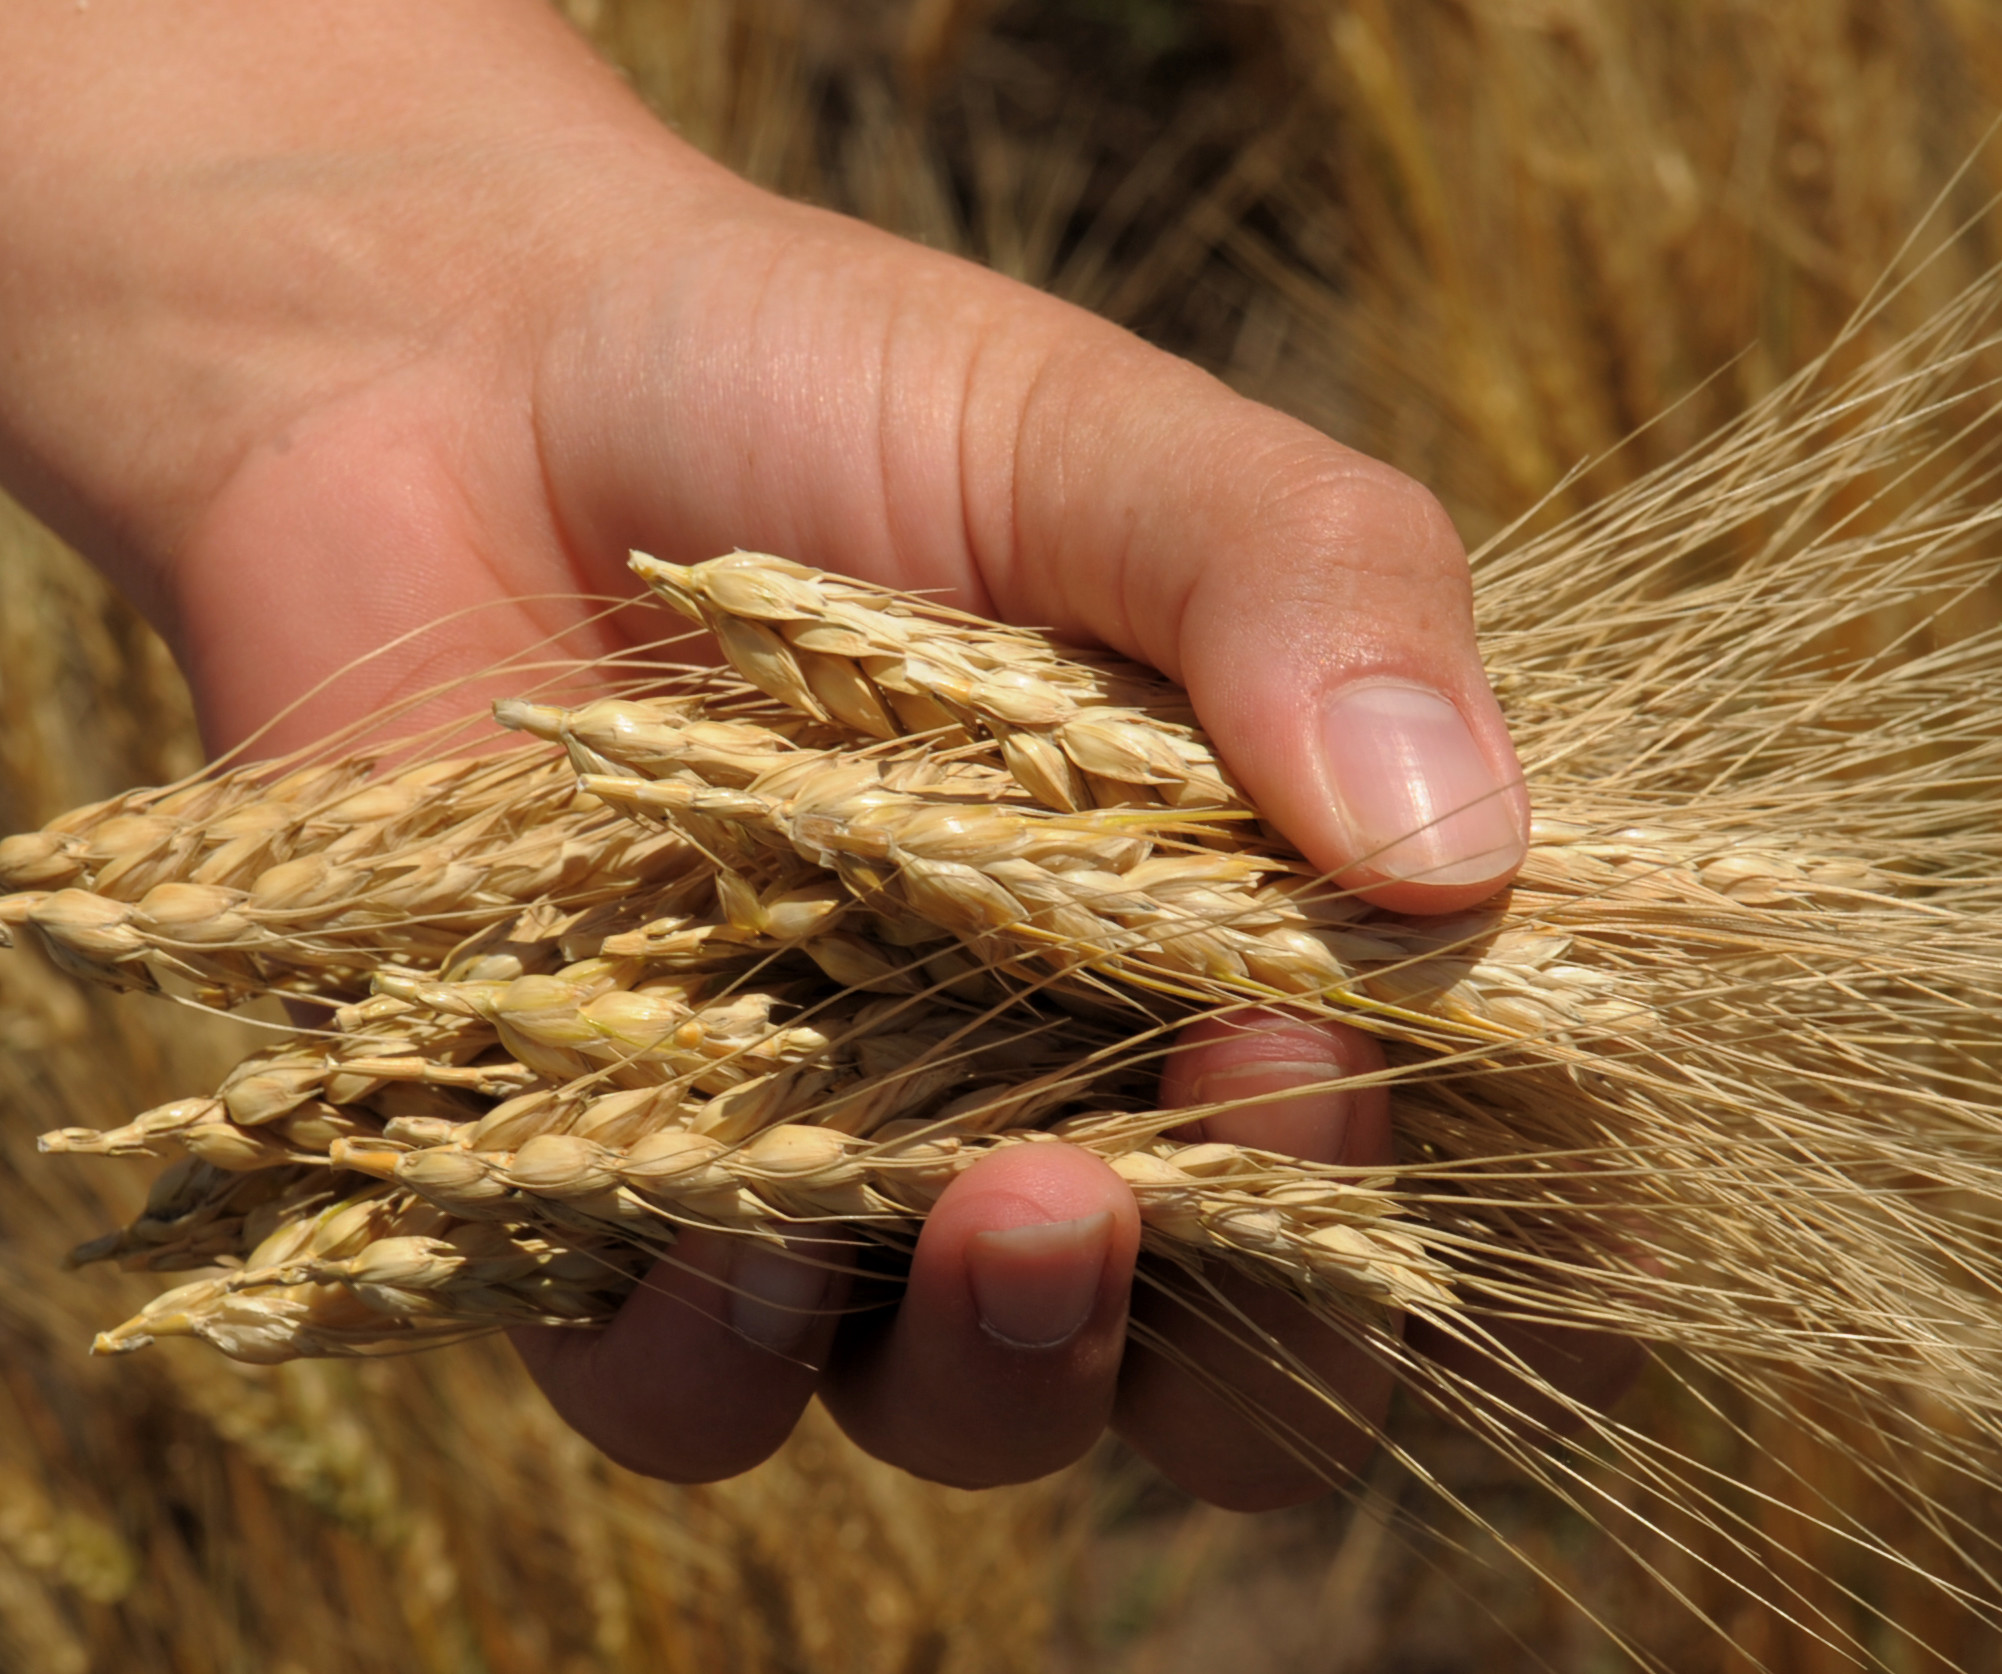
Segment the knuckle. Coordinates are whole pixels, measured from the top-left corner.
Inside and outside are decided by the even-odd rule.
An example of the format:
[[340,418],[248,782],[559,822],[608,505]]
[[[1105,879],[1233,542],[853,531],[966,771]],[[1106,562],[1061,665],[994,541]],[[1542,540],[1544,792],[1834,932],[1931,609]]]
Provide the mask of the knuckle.
[[1265,548],[1279,558],[1291,554],[1302,565],[1326,566],[1331,556],[1350,573],[1372,571],[1407,580],[1418,570],[1443,579],[1466,576],[1465,548],[1444,505],[1429,489],[1386,463],[1342,449],[1316,435],[1314,443],[1285,449],[1270,463],[1255,501],[1254,524]]

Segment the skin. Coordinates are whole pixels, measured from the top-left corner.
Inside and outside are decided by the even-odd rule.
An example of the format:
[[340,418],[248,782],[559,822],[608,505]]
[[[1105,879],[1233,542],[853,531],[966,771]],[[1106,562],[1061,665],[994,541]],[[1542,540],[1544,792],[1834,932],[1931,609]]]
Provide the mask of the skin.
[[[301,0],[253,9],[221,0],[32,0],[0,14],[0,480],[103,567],[168,637],[192,682],[208,742],[272,751],[550,638],[580,656],[615,650],[634,629],[592,623],[577,594],[630,594],[626,548],[691,562],[737,545],[771,551],[1116,647],[1183,681],[1234,772],[1308,857],[1380,903],[1411,912],[1461,909],[1504,884],[1521,855],[1527,812],[1513,750],[1477,659],[1462,545],[1423,488],[1095,318],[975,267],[756,190],[695,154],[650,116],[539,0]],[[800,1244],[801,1261],[751,1264],[726,1240],[694,1234],[603,1333],[521,1332],[521,1355],[565,1418],[620,1462],[678,1481],[728,1476],[770,1453],[816,1392],[862,1446],[917,1473],[968,1486],[1027,1479],[1075,1460],[1110,1422],[1177,1482],[1245,1509],[1310,1498],[1330,1485],[1160,1358],[1126,1345],[1128,1311],[1256,1389],[1261,1370],[1131,1285],[1139,1222],[1131,1194],[1102,1162],[1054,1143],[1010,1151],[964,1174],[938,1202],[893,1308],[851,1272],[851,1247]],[[1297,1088],[1379,1062],[1364,1036],[1267,1018],[1188,1040],[1163,1096],[1246,1100],[1212,1136],[1367,1164],[1390,1155],[1379,1094]],[[1249,1304],[1369,1417],[1388,1388],[1280,1298]],[[1419,875],[1357,808],[1432,782],[1438,833]],[[1339,1462],[1361,1457],[1364,1437],[1324,1411],[1291,1412]],[[1382,706],[1415,705],[1432,728],[1370,755]],[[455,620],[308,696],[355,659],[448,615]],[[1359,691],[1350,727],[1330,749],[1329,704]]]

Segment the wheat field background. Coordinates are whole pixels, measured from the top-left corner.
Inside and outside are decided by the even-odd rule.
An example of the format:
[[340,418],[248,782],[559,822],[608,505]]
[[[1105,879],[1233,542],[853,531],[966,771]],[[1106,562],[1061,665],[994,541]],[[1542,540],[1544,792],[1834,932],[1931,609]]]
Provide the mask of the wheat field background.
[[[1824,348],[1914,234],[1937,255],[1851,350],[1860,361],[1988,269],[1997,256],[2002,10],[1975,0],[1681,0],[569,0],[566,11],[685,135],[760,181],[971,256],[1110,316],[1430,483],[1474,546],[1521,517],[1540,527],[1694,445]],[[33,1135],[60,1124],[102,1125],[209,1083],[243,1049],[249,1025],[79,990],[17,952],[0,970],[0,1668],[69,1674],[109,1667],[293,1674],[1072,1670],[1433,1671],[1619,1667],[1595,1612],[1677,1670],[1851,1667],[1768,1602],[1776,1589],[1694,1525],[1621,1557],[1469,1445],[1453,1482],[1500,1536],[1447,1522],[1385,1465],[1347,1503],[1255,1519],[1194,1507],[1110,1446],[1059,1480],[978,1496],[931,1488],[862,1459],[817,1417],[765,1468],[713,1489],[669,1489],[611,1468],[549,1416],[497,1344],[399,1361],[245,1369],[190,1346],[106,1364],[85,1357],[91,1331],[136,1308],[160,1281],[60,1269],[64,1250],[127,1215],[145,1190],[145,1167],[79,1169],[34,1157]],[[0,831],[30,828],[73,804],[189,771],[200,759],[184,692],[160,644],[77,558],[11,508],[0,515]],[[2002,1666],[2002,1654],[1933,1590],[1862,1571],[1782,1502],[1762,1514],[1789,1576],[1896,1668]],[[1774,1487],[1807,1455],[1772,1413],[1703,1411],[1699,1393],[1662,1384],[1636,1392],[1650,1423],[1735,1480]],[[1897,1535],[1921,1565],[1946,1562],[1918,1527]],[[1680,1588],[1723,1632],[1672,1601]]]

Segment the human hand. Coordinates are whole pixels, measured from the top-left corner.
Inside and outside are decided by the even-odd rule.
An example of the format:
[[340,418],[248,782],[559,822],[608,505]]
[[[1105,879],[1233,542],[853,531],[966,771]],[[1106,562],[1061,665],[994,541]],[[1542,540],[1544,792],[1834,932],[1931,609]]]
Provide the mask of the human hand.
[[[754,190],[683,147],[535,0],[350,1],[247,12],[215,0],[155,0],[121,14],[41,12],[0,21],[0,148],[36,163],[0,181],[0,468],[27,501],[107,566],[166,631],[191,678],[211,744],[234,744],[362,654],[449,615],[453,633],[422,636],[290,712],[258,742],[282,749],[432,682],[474,672],[553,635],[581,655],[623,643],[576,595],[625,591],[628,546],[687,561],[742,544],[1109,644],[1182,680],[1238,780],[1312,861],[1389,908],[1454,911],[1505,883],[1524,852],[1527,810],[1512,749],[1475,654],[1464,554],[1443,512],[1418,486],[1094,318],[976,268]],[[1036,1476],[1076,1457],[1111,1420],[1172,1477],[1228,1505],[1282,1504],[1328,1483],[1157,1356],[1125,1348],[1138,1219],[1130,1192],[1095,1158],[1054,1144],[1007,1151],[958,1179],[928,1220],[895,1313],[841,1319],[845,1277],[693,1232],[604,1333],[520,1333],[529,1367],[575,1426],[634,1468],[686,1480],[732,1474],[776,1447],[816,1390],[863,1446],[920,1473],[971,1486]],[[1169,1061],[1168,1101],[1245,1100],[1210,1135],[1367,1166],[1391,1156],[1381,1091],[1300,1088],[1373,1069],[1377,1048],[1359,1033],[1275,1021],[1197,1036]],[[1367,1419],[1382,1412],[1388,1378],[1275,1295],[1244,1302]],[[1231,1358],[1195,1321],[1140,1301],[1151,1327],[1211,1364]],[[1360,1459],[1367,1437],[1321,1410],[1298,1413],[1335,1465]],[[1285,1383],[1247,1363],[1230,1373],[1283,1410]]]

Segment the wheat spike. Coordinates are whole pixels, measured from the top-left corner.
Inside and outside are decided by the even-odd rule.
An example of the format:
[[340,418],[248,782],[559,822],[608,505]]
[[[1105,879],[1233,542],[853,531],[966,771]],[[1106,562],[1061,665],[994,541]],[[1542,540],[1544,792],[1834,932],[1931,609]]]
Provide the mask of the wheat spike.
[[141,793],[80,810],[0,848],[0,929],[31,932],[60,969],[114,987],[188,986],[207,1003],[224,1005],[270,991],[341,996],[366,991],[369,970],[387,960],[442,962],[473,932],[539,901],[578,906],[618,900],[689,871],[695,857],[671,841],[623,836],[604,808],[582,798],[559,765],[526,752],[433,762],[377,777],[367,759],[303,768],[274,782],[257,769],[244,769],[163,793]]

